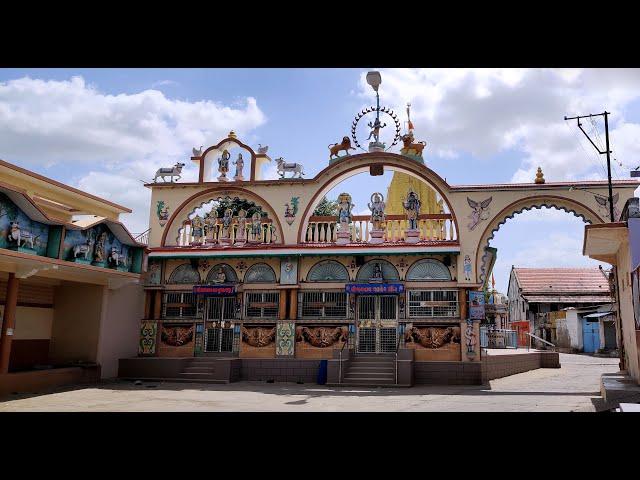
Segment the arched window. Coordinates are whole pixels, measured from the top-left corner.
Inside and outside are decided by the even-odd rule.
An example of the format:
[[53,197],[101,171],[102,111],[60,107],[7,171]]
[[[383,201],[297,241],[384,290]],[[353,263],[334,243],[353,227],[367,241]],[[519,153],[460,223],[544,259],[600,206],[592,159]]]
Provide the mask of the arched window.
[[195,284],[200,282],[200,276],[198,271],[190,263],[186,263],[177,267],[171,274],[167,283],[174,284]]
[[368,262],[359,269],[356,279],[359,282],[368,282],[374,275],[375,265],[379,264],[382,271],[383,281],[390,281],[399,280],[399,275],[397,269],[388,261],[379,259],[375,259]]
[[449,269],[440,261],[433,259],[424,259],[416,262],[410,267],[407,273],[406,278],[407,281],[451,281],[451,275]]
[[276,282],[276,276],[274,270],[270,266],[266,264],[260,263],[261,264],[256,264],[250,267],[245,274],[244,279],[244,283],[272,283]]
[[345,266],[338,262],[333,260],[327,260],[323,261],[320,261],[311,268],[307,276],[307,282],[349,282],[349,277],[348,272]]
[[225,277],[225,283],[237,283],[238,279],[237,275],[234,269],[228,264],[221,263],[213,266],[209,272],[206,279],[207,282],[215,282],[217,279],[218,272],[221,267]]

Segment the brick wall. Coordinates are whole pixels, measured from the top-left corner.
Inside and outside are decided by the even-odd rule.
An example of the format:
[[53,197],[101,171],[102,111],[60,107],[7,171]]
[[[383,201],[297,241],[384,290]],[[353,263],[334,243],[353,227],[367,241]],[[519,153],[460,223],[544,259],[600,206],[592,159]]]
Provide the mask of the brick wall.
[[241,380],[254,381],[264,381],[273,379],[276,382],[294,382],[301,381],[307,383],[316,383],[320,362],[319,360],[302,360],[280,359],[242,359]]
[[482,362],[449,362],[445,361],[435,362],[416,362],[414,364],[414,384],[421,384],[459,385],[482,384]]

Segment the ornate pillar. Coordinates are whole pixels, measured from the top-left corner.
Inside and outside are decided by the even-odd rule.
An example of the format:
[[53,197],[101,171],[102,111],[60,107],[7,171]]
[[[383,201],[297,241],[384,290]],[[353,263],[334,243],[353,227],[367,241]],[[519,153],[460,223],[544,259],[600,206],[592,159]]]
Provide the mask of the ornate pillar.
[[0,335],[0,374],[4,374],[8,373],[12,339],[14,334],[16,315],[19,282],[14,273],[9,273],[5,307],[2,328]]
[[289,316],[290,321],[291,320],[296,320],[297,318],[298,302],[298,290],[296,289],[291,289],[290,292]]
[[467,290],[464,288],[459,288],[458,298],[459,306],[459,311],[461,320],[466,320],[467,316]]
[[280,291],[279,300],[279,312],[278,319],[281,320],[286,320],[287,316],[287,296],[289,291],[288,289],[284,289]]

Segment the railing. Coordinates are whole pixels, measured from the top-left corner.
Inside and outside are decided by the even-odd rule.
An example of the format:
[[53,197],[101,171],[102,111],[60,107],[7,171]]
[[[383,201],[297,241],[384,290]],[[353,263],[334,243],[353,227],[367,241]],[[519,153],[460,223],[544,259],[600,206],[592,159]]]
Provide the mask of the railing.
[[148,245],[149,242],[150,228],[145,231],[141,233],[136,233],[132,234],[133,237],[136,242],[146,245]]
[[529,337],[529,342],[527,350],[528,351],[530,350],[532,341],[532,337],[543,343],[552,346],[554,353],[557,349],[557,347],[552,343],[539,337],[539,336],[526,332],[526,335],[530,336]]
[[[444,241],[457,239],[454,223],[451,214],[421,214],[418,219],[419,241]],[[335,243],[337,239],[338,228],[336,216],[312,216],[309,221],[305,237],[305,243]],[[405,215],[387,215],[385,220],[382,224],[384,242],[393,242],[405,240],[405,233],[408,228],[408,221]],[[352,216],[352,223],[350,224],[351,242],[356,243],[369,242],[373,226],[368,215]]]
[[342,380],[342,354],[345,347],[349,342],[349,335],[346,340],[343,344],[340,350],[339,355],[339,377],[338,379],[339,383],[343,383]]
[[398,336],[396,344],[395,359],[395,383],[397,386],[398,382],[398,357],[399,347],[401,339],[401,335],[398,331]]
[[480,346],[483,348],[518,348],[517,337],[517,330],[490,328],[484,326],[480,326]]
[[[251,225],[245,226],[245,234],[244,238],[245,242],[253,243],[268,244],[275,243],[277,240],[276,230],[271,220],[261,222],[261,231],[255,235]],[[218,224],[206,227],[206,234],[201,241],[205,245],[210,245],[223,244],[222,228],[222,224]],[[193,244],[195,239],[192,233],[192,226],[190,221],[185,221],[179,232],[178,246],[189,246]],[[235,222],[229,229],[229,233],[228,244],[234,245],[238,237],[238,233],[239,225]]]

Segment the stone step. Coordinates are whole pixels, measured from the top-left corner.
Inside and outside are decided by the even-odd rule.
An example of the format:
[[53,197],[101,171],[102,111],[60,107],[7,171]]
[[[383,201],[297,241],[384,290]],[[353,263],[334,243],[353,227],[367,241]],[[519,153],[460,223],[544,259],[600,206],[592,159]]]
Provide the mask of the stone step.
[[213,368],[209,367],[193,366],[189,366],[184,369],[183,373],[211,373],[215,371]]
[[352,378],[347,376],[345,379],[345,383],[356,384],[395,384],[395,378],[366,377],[354,377]]
[[214,375],[212,373],[208,372],[183,372],[179,375],[184,378],[191,378],[195,380],[199,379],[206,378],[214,379]]
[[345,377],[385,377],[383,378],[395,377],[395,371],[379,371],[375,370],[369,371],[358,371],[354,372],[350,370],[345,373]]
[[375,366],[352,366],[348,370],[349,373],[360,372],[387,372],[392,373],[396,371],[394,366],[385,367]]
[[408,388],[413,385],[405,384],[381,383],[358,382],[356,383],[350,382],[338,383],[340,384],[332,383],[327,383],[326,386],[331,387],[346,387],[369,388]]

